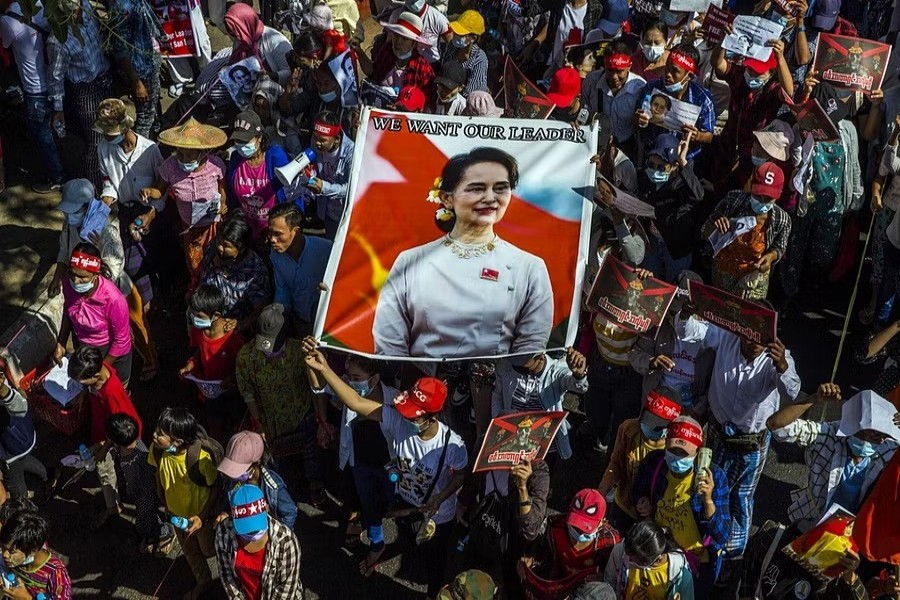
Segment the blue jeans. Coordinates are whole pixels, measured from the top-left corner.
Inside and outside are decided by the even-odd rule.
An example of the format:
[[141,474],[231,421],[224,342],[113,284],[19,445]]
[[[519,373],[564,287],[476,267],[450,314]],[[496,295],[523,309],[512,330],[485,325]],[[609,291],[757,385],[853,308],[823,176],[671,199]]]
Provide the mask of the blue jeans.
[[388,478],[386,470],[382,467],[376,467],[359,463],[351,467],[353,477],[360,503],[362,525],[366,526],[371,551],[379,551],[384,545],[384,541],[382,525],[384,515],[394,495],[394,486]]
[[47,167],[47,178],[53,182],[62,182],[65,174],[60,160],[57,147],[51,131],[51,106],[46,94],[41,95],[25,95],[25,111],[26,123],[29,132],[37,146]]

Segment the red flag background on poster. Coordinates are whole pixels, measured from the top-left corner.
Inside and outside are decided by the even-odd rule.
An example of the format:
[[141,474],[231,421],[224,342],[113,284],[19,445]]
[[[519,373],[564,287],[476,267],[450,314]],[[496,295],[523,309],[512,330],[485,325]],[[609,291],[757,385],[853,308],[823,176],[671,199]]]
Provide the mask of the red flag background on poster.
[[555,105],[547,99],[543,92],[520,71],[507,54],[504,70],[503,80],[506,109],[505,116],[512,118],[535,119],[545,119],[554,109]]
[[644,333],[659,326],[675,295],[677,287],[655,278],[639,279],[634,270],[609,254],[604,261],[594,281],[587,302],[588,309],[599,311],[610,320],[630,331]]
[[830,83],[835,87],[868,93],[881,88],[890,58],[891,50],[890,45],[862,38],[829,34],[822,32],[819,37],[813,64],[813,68],[821,81]]
[[554,438],[566,415],[564,411],[552,412],[536,411],[518,413],[497,417],[492,420],[484,437],[480,451],[474,465],[473,472],[505,469],[509,469],[517,465],[523,460],[543,460],[547,453]]
[[734,334],[755,343],[765,345],[775,340],[777,325],[777,313],[773,310],[755,302],[738,297],[717,288],[694,281],[690,281],[689,286],[691,302],[697,315],[703,319]]

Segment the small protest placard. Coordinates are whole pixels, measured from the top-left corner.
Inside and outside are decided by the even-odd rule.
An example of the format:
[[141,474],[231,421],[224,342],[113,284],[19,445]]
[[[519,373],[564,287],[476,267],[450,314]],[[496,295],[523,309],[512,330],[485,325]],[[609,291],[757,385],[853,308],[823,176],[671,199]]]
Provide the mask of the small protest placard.
[[700,28],[706,33],[705,40],[711,44],[718,44],[723,40],[726,35],[726,27],[735,20],[735,15],[716,6],[711,5],[708,10]]
[[821,33],[817,45],[813,68],[821,81],[827,81],[836,87],[868,93],[881,88],[890,58],[891,46],[867,39]]
[[492,420],[487,431],[473,469],[474,472],[503,469],[509,469],[517,465],[523,460],[543,460],[547,453],[554,438],[566,415],[565,411],[551,412],[536,411],[518,413],[497,417]]
[[640,279],[632,269],[609,254],[604,261],[595,279],[587,301],[588,308],[599,311],[609,319],[625,329],[638,333],[644,333],[659,325],[674,297],[677,287],[655,278]]
[[697,315],[703,319],[734,334],[755,343],[764,345],[774,341],[776,337],[777,313],[763,305],[733,295],[717,288],[690,280],[689,285],[691,302]]
[[761,61],[767,61],[770,57],[773,48],[766,45],[770,40],[780,39],[783,30],[783,26],[763,18],[742,15],[734,17],[732,22],[733,32],[723,37],[722,48],[742,56]]
[[684,125],[696,125],[702,107],[690,103],[678,100],[661,91],[657,90],[645,99],[642,110],[650,116],[650,123],[674,131],[681,132]]

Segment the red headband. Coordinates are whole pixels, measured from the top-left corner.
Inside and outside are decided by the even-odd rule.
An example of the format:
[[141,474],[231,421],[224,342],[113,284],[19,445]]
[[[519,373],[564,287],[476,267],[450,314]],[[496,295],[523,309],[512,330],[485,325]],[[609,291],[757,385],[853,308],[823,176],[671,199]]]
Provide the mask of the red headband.
[[702,429],[696,425],[692,423],[684,421],[679,421],[670,423],[668,428],[667,439],[678,439],[699,447],[703,445],[703,438]]
[[94,274],[100,274],[102,262],[100,258],[80,252],[75,252],[71,255],[70,262],[70,267],[81,269]]
[[645,406],[649,412],[659,417],[668,421],[672,421],[680,415],[681,411],[681,406],[677,403],[669,399],[655,391],[650,391],[647,396]]
[[632,67],[632,59],[629,55],[622,53],[615,53],[610,55],[606,55],[604,59],[605,65],[607,69],[620,70],[626,69]]
[[696,64],[693,58],[677,50],[674,50],[670,52],[668,60],[679,66],[690,73],[696,73]]
[[334,137],[338,136],[341,132],[341,125],[338,124],[334,125],[330,125],[317,120],[314,123],[314,132],[324,136]]

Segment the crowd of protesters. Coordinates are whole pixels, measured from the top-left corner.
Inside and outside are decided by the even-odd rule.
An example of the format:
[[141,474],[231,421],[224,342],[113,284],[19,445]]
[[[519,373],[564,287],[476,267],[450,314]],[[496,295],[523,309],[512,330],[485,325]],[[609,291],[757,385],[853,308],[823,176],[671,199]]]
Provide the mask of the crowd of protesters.
[[[894,310],[900,272],[900,180],[898,72],[864,95],[826,82],[811,64],[822,32],[895,43],[900,14],[889,2],[848,0],[730,0],[722,7],[738,15],[755,15],[784,27],[765,60],[742,57],[710,39],[703,12],[686,12],[673,0],[468,0],[457,3],[370,0],[368,28],[354,0],[327,0],[293,15],[266,1],[259,9],[241,2],[186,3],[193,29],[194,57],[168,57],[157,2],[58,0],[42,8],[1,0],[4,102],[24,106],[25,125],[44,172],[31,182],[34,193],[59,194],[64,221],[48,297],[62,296],[63,312],[51,358],[82,386],[91,430],[77,465],[98,475],[104,504],[90,519],[95,530],[134,504],[135,528],[147,561],[181,552],[195,580],[185,598],[200,598],[218,586],[232,600],[295,600],[304,596],[301,505],[341,507],[345,548],[358,554],[360,586],[398,552],[428,599],[547,598],[653,600],[724,598],[897,598],[900,531],[893,507],[900,497],[899,320]],[[600,129],[586,287],[608,255],[679,288],[663,322],[651,335],[640,335],[583,306],[577,346],[558,353],[445,363],[435,369],[324,350],[311,334],[334,238],[346,216],[356,134],[363,105],[415,113],[499,119],[519,100],[500,94],[506,59],[543,90],[555,121]],[[688,297],[689,281],[702,281],[790,318],[821,307],[822,290],[836,270],[857,272],[859,227],[871,212],[869,300],[854,317],[872,330],[847,360],[885,364],[878,378],[855,395],[832,382],[801,381],[791,352],[778,338],[766,345],[750,342],[699,317]],[[65,564],[47,543],[67,533],[51,530],[40,505],[56,493],[57,471],[35,455],[36,425],[29,399],[8,371],[0,384],[0,455],[4,480],[0,521],[5,597],[68,600],[74,594]],[[489,420],[507,413],[570,410],[546,457],[505,470],[471,473]],[[169,400],[155,423],[144,423],[130,392],[161,376],[154,324],[163,310],[184,316],[190,356],[176,374],[197,384],[197,403]],[[856,516],[852,545],[840,536],[837,574],[810,580],[805,564],[787,563],[781,548],[818,525],[836,506]],[[788,523],[754,523],[754,501],[780,492],[759,484],[773,438],[804,449],[809,481],[777,502],[788,505]],[[551,480],[578,452],[596,453],[601,465],[589,486],[551,507]],[[838,136],[816,139],[788,107],[815,98]],[[697,107],[697,121],[675,130],[660,125],[673,100]],[[85,142],[78,172],[64,172],[60,141],[68,133]],[[312,172],[285,183],[279,170],[308,148]],[[622,191],[653,207],[655,217],[629,214],[614,200]],[[207,26],[222,29],[233,45],[213,54]],[[828,403],[841,403],[836,421],[816,420]],[[715,233],[737,237],[714,252],[709,240]],[[397,523],[396,540],[386,535],[385,520]],[[26,146],[5,140],[11,157]],[[244,95],[222,83],[226,72]]]

